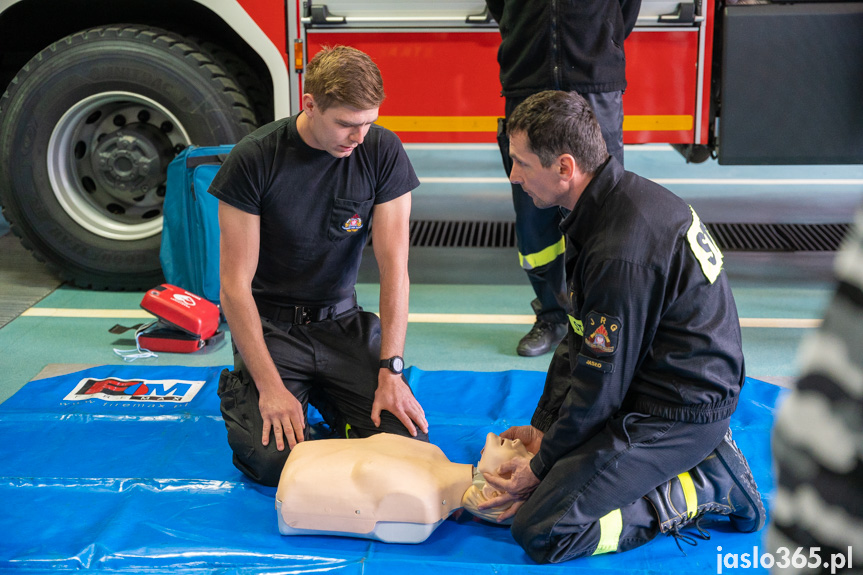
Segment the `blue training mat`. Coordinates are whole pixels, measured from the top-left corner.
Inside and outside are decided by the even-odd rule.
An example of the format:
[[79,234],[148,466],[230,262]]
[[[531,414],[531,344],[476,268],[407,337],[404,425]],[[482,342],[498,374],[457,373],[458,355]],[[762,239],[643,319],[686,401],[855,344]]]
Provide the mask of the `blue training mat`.
[[[762,533],[739,534],[721,525],[710,529],[712,538],[693,547],[684,544],[685,557],[671,537],[662,536],[637,550],[582,559],[558,565],[536,565],[512,539],[507,528],[486,523],[465,514],[446,521],[420,545],[389,544],[360,539],[323,536],[280,536],[274,505],[275,489],[253,484],[233,467],[216,393],[220,368],[101,366],[69,375],[32,381],[0,407],[0,572],[53,573],[71,570],[141,573],[315,573],[331,571],[341,574],[449,574],[571,573],[573,569],[607,573],[717,573],[718,554],[763,552]],[[432,440],[456,463],[476,463],[488,431],[499,433],[511,425],[528,423],[544,382],[544,373],[523,371],[495,372],[425,372],[413,367],[407,371],[412,388],[426,410]],[[773,486],[769,438],[776,405],[784,389],[748,378],[732,427],[735,439],[746,455],[764,497]],[[101,390],[102,399],[68,400],[88,388]]]

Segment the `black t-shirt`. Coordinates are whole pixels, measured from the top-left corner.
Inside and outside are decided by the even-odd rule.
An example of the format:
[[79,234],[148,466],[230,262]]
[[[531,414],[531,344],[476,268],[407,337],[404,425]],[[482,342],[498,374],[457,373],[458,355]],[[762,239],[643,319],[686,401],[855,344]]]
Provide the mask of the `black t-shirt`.
[[312,148],[299,137],[295,116],[270,123],[242,139],[234,148],[219,171],[209,190],[215,197],[241,210],[261,217],[260,255],[252,286],[255,301],[278,305],[327,306],[352,296],[364,247],[368,238],[373,205],[390,201],[418,187],[419,181],[397,135],[373,124],[363,142],[347,158],[336,158],[325,151]]

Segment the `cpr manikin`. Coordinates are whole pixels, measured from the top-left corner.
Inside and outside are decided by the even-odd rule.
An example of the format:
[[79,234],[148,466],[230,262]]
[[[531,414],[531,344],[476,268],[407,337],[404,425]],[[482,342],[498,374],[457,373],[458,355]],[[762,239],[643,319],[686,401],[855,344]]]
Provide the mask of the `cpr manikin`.
[[505,508],[478,511],[475,506],[493,496],[482,478],[481,471],[495,473],[501,463],[516,455],[530,455],[519,441],[504,440],[489,432],[477,472],[472,465],[451,462],[437,446],[393,434],[383,433],[361,439],[330,439],[301,442],[292,450],[281,475],[276,497],[276,506],[280,533],[287,535],[323,534],[359,537],[397,543],[418,543],[423,541],[454,511],[463,506],[477,516],[493,521]]

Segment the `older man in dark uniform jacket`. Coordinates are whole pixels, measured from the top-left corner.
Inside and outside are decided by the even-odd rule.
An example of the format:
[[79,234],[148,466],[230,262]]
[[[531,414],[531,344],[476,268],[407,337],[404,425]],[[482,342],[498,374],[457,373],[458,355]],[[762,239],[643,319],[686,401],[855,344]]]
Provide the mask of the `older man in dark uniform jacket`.
[[519,184],[538,207],[557,206],[572,210],[560,226],[566,237],[566,268],[571,308],[567,340],[559,345],[551,362],[545,387],[530,425],[510,428],[501,437],[522,440],[534,457],[513,459],[485,479],[503,495],[488,502],[488,507],[515,502],[501,520],[514,516],[512,534],[532,558],[540,562],[558,562],[593,554],[627,550],[646,543],[660,533],[677,534],[680,527],[701,518],[726,518],[740,532],[761,529],[766,514],[746,460],[731,438],[729,426],[745,377],[738,315],[719,251],[693,209],[665,188],[627,171],[608,155],[596,119],[587,101],[574,92],[548,91],[530,97],[514,111],[508,126],[513,182]]

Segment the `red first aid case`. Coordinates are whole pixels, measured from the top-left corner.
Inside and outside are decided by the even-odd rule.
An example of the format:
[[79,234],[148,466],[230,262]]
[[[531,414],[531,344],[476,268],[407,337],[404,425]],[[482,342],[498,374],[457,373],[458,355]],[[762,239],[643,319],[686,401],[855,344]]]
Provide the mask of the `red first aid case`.
[[155,322],[149,326],[143,329],[138,336],[138,344],[141,348],[155,352],[190,353],[197,351],[207,345],[213,345],[223,339],[224,333],[218,331],[205,341],[198,336],[165,326],[159,322]]
[[220,313],[218,306],[199,296],[181,288],[170,284],[163,284],[147,291],[140,304],[142,308],[156,316],[159,320],[143,328],[137,336],[139,347],[146,350],[179,353],[190,353],[222,340],[225,333],[219,331]]
[[163,284],[147,291],[140,304],[142,308],[156,316],[160,322],[169,327],[176,329],[203,340],[211,338],[218,330],[220,319],[220,311],[216,305],[186,290],[170,284]]

